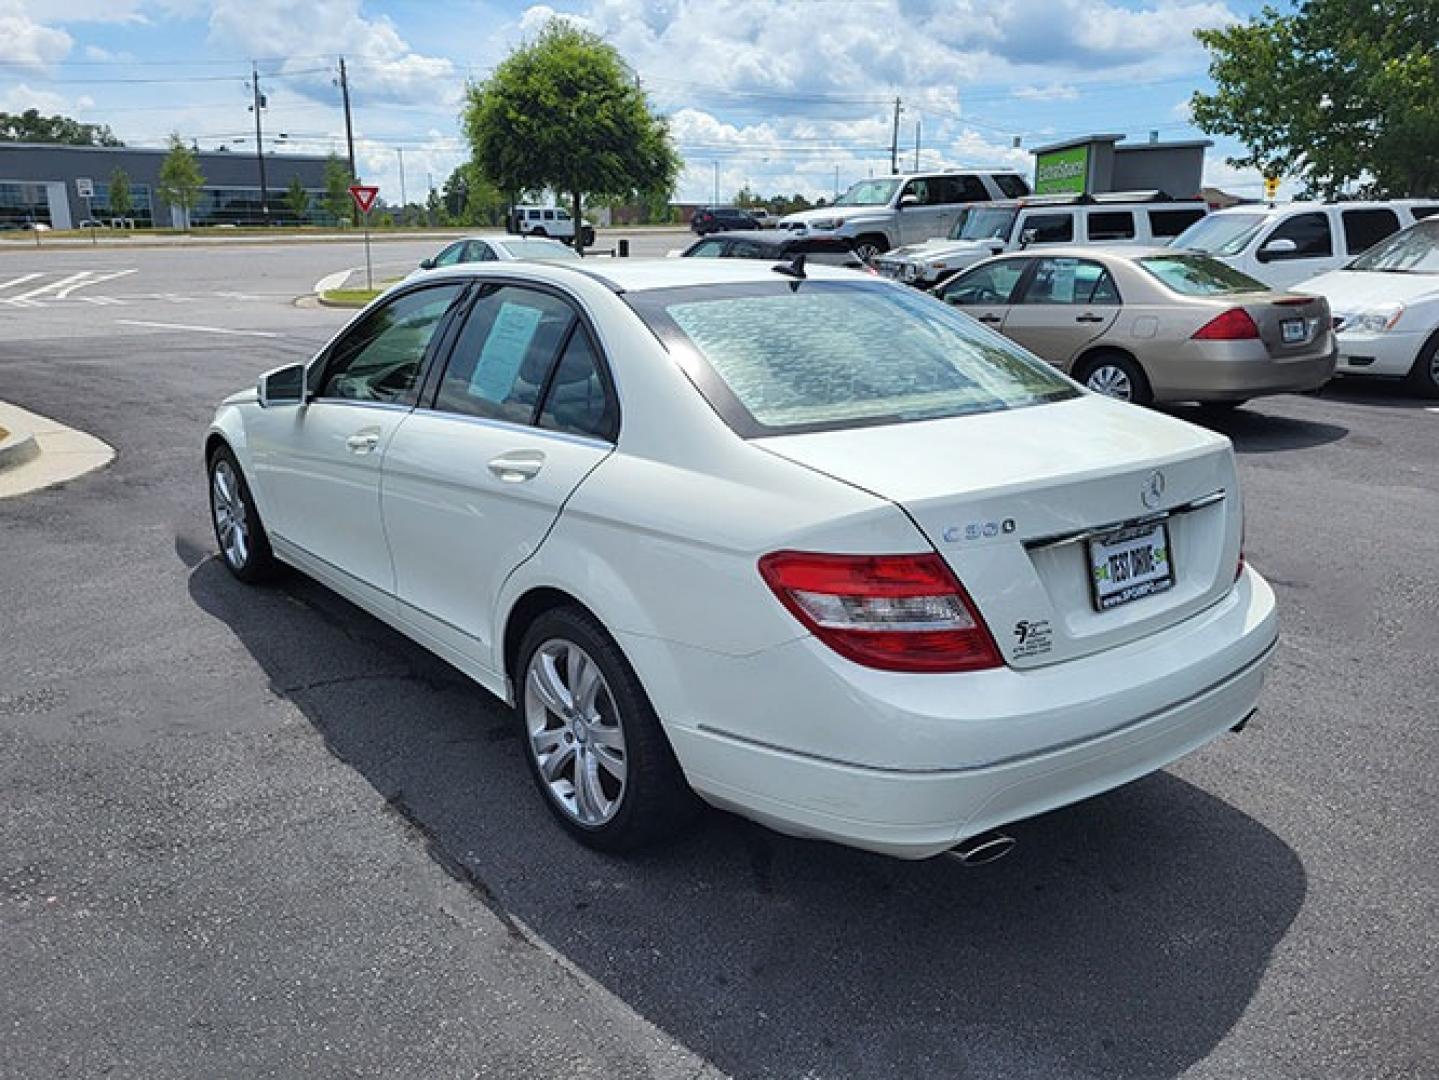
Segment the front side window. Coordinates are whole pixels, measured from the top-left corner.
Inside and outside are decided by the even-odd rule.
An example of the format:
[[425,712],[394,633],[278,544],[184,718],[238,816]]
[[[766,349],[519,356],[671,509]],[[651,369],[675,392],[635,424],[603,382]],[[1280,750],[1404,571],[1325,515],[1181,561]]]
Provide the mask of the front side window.
[[1138,265],[1168,289],[1185,296],[1207,296],[1268,291],[1268,286],[1218,260],[1201,254],[1176,252],[1172,254],[1137,259]]
[[1104,266],[1094,261],[1069,258],[1042,258],[1037,260],[1034,272],[1024,290],[1015,302],[1030,305],[1113,305],[1119,303],[1118,292],[1112,277]]
[[962,314],[908,288],[879,282],[806,281],[799,284],[780,280],[734,285],[657,289],[625,294],[625,298],[671,350],[705,398],[738,434],[747,437],[951,417],[1023,407],[1073,397],[1079,392],[1040,361]]
[[1007,198],[1021,198],[1030,194],[1029,186],[1023,178],[1015,174],[996,174],[992,178],[1002,194]]
[[1397,214],[1393,210],[1382,208],[1344,210],[1341,214],[1347,249],[1350,254],[1358,255],[1399,230],[1400,226]]
[[695,245],[686,253],[687,257],[718,258],[723,256],[727,241],[716,239],[707,239]]
[[1124,211],[1110,211],[1100,212],[1096,211],[1089,213],[1087,221],[1088,239],[1095,242],[1132,239],[1136,236],[1134,216],[1132,212]]
[[974,207],[969,209],[956,225],[956,232],[951,234],[951,239],[976,240],[995,240],[1008,241],[1018,212],[1016,208],[996,207]]
[[1022,219],[1019,226],[1021,239],[1028,237],[1030,243],[1065,243],[1072,242],[1074,237],[1074,215],[1066,214],[1033,214]]
[[1015,258],[997,261],[973,269],[961,275],[948,284],[941,292],[942,299],[951,304],[962,306],[1000,306],[1009,304],[1015,286],[1032,260]]
[[466,245],[465,241],[459,241],[445,248],[434,260],[435,266],[447,266],[454,265],[462,261]]
[[579,320],[569,304],[551,294],[517,286],[505,286],[492,289],[475,301],[450,356],[436,399],[437,410],[524,424],[532,423],[553,361]]
[[[1260,262],[1277,261],[1331,256],[1334,251],[1328,215],[1320,211],[1298,214],[1281,223],[1265,240],[1258,254]],[[1297,246],[1293,252],[1274,252],[1264,250],[1277,240],[1290,240]]]
[[894,193],[899,181],[892,179],[873,179],[858,182],[831,204],[837,206],[864,206],[887,205]]
[[406,402],[415,386],[426,354],[447,310],[465,287],[459,283],[412,290],[368,313],[333,345],[313,384],[317,397],[355,401]]

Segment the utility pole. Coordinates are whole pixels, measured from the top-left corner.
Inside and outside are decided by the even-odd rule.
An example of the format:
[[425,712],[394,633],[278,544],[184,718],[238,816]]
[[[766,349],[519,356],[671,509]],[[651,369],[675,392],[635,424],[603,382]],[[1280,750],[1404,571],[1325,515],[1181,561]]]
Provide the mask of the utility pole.
[[717,160],[712,161],[714,179],[713,180],[713,205],[718,206],[720,201],[719,198],[719,173]]
[[401,199],[401,208],[405,207],[407,202],[403,156],[403,148],[396,148],[398,158]]
[[921,120],[917,118],[915,126],[915,146],[914,171],[918,172],[920,168],[921,134]]
[[265,99],[261,92],[258,76],[257,66],[252,60],[252,79],[253,101],[252,109],[255,115],[256,149],[260,188],[261,213],[265,224],[269,225],[268,194],[266,172],[263,147],[262,124],[262,111],[265,106]]
[[891,152],[891,173],[898,175],[898,149],[899,127],[901,108],[901,99],[897,96],[895,100],[894,109]]
[[[351,107],[346,65],[344,57],[339,56],[339,79],[342,96],[346,133],[350,183],[358,183],[356,168]],[[357,217],[358,213],[357,208],[352,210],[352,219],[358,223]]]
[[840,194],[839,185],[839,167],[837,164],[834,168],[834,198],[837,200]]

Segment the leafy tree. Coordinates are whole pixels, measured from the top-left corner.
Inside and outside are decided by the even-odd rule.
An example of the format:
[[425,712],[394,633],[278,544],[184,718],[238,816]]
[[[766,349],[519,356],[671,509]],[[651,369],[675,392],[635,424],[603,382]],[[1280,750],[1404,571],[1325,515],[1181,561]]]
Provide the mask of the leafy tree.
[[109,178],[108,211],[113,217],[126,218],[130,216],[134,208],[133,199],[128,175],[122,168],[116,167]]
[[178,133],[172,133],[169,142],[169,153],[160,167],[157,193],[164,202],[181,210],[185,229],[189,228],[190,214],[197,202],[205,180],[199,166],[196,154],[184,144]]
[[297,224],[302,224],[309,209],[310,197],[299,176],[295,175],[291,179],[285,195],[285,204],[296,220]]
[[653,112],[633,73],[616,50],[598,36],[557,18],[550,20],[534,43],[520,47],[500,64],[487,81],[469,86],[462,119],[477,168],[504,192],[551,189],[568,195],[578,232],[584,198],[635,197],[641,193],[672,189],[681,164],[670,137],[667,121]]
[[347,189],[354,181],[350,174],[347,163],[336,154],[330,153],[325,163],[323,180],[325,192],[323,203],[325,211],[338,222],[342,222],[351,217],[353,202]]
[[116,147],[125,145],[104,125],[83,123],[61,115],[43,116],[33,108],[20,113],[0,112],[0,142],[12,141],[51,144]]
[[469,226],[480,225],[496,226],[503,223],[509,201],[496,185],[489,180],[474,162],[467,162],[454,169],[443,185],[441,197],[449,224]]
[[1432,0],[1301,0],[1288,15],[1267,6],[1249,22],[1196,32],[1210,53],[1210,74],[1217,86],[1213,94],[1195,93],[1191,105],[1194,121],[1205,132],[1236,136],[1248,151],[1231,164],[1256,167],[1267,175],[1297,175],[1310,189],[1331,197],[1352,181],[1367,180],[1369,194],[1395,197],[1439,192],[1439,6]]

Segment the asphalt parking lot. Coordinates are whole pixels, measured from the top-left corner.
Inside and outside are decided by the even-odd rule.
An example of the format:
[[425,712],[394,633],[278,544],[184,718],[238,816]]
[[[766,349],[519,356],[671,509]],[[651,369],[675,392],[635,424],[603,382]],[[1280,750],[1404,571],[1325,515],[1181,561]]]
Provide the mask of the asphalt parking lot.
[[[1388,387],[1342,383],[1320,396],[1269,398],[1221,419],[1174,410],[1230,434],[1240,455],[1250,561],[1273,582],[1281,603],[1281,649],[1256,722],[1160,774],[1010,830],[1020,845],[1006,861],[978,870],[942,860],[908,864],[777,835],[715,811],[682,842],[632,859],[601,857],[570,843],[538,801],[509,715],[456,671],[298,574],[259,591],[237,584],[214,558],[199,445],[215,402],[270,367],[306,358],[348,315],[292,303],[319,278],[363,260],[354,244],[169,250],[0,252],[0,283],[39,274],[0,295],[0,397],[99,436],[119,451],[112,466],[66,485],[0,503],[0,1068],[4,1076],[411,1076],[1162,1078],[1412,1078],[1439,1074],[1433,1003],[1439,995],[1439,828],[1439,411]],[[377,267],[399,273],[439,245],[407,241],[376,245]],[[5,300],[67,277],[76,282],[16,305]],[[647,237],[640,254],[684,245],[677,235]]]

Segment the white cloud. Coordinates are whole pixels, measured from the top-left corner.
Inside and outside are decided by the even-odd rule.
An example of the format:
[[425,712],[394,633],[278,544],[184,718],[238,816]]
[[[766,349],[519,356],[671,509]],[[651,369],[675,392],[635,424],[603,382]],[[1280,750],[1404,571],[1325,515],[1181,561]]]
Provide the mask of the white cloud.
[[112,51],[96,45],[86,45],[83,51],[86,60],[102,63],[132,63],[136,58],[132,53]]
[[23,112],[29,109],[35,109],[45,115],[67,113],[70,104],[64,96],[46,90],[36,89],[22,83],[5,91],[0,97],[0,111],[14,113]]
[[1068,101],[1077,100],[1080,95],[1078,89],[1072,85],[1061,83],[1050,83],[1045,85],[1026,85],[1018,87],[1013,91],[1013,96],[1022,100],[1035,101]]
[[0,62],[30,68],[42,68],[55,63],[64,58],[74,43],[68,32],[37,22],[17,0],[0,0]]
[[29,0],[21,5],[26,8],[37,18],[49,23],[132,23],[143,24],[149,22],[140,8],[146,6],[145,0]]

